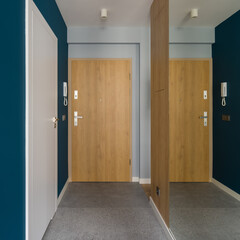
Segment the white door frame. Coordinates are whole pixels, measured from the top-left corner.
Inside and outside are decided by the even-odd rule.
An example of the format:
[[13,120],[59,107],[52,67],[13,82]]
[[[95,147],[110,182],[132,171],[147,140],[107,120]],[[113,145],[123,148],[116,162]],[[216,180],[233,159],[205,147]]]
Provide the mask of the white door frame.
[[[52,37],[56,39],[56,42],[58,42],[57,38],[40,12],[32,0],[25,0],[25,62],[25,72],[26,76],[25,85],[25,240],[33,240],[29,239],[30,225],[30,215],[32,211],[33,204],[32,206],[33,183],[32,166],[33,146],[32,141],[33,137],[32,120],[32,108],[33,108],[31,100],[32,88],[32,51],[31,47],[32,43],[32,10],[39,17]],[[58,145],[56,140],[55,151],[56,151],[55,168],[55,212],[57,208],[57,202],[58,194],[57,196],[58,178]],[[58,76],[56,75],[56,88],[57,86]],[[58,132],[56,128],[56,139],[58,136]],[[57,73],[58,66],[56,63],[56,73]],[[57,102],[56,98],[56,110],[58,109]]]

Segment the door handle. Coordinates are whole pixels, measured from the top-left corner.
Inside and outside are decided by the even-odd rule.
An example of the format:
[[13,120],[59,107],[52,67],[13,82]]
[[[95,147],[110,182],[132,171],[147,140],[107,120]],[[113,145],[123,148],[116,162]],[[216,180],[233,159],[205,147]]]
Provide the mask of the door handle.
[[54,128],[58,127],[57,126],[57,122],[59,121],[59,118],[55,117],[53,117],[52,120],[54,124]]
[[74,126],[78,126],[78,119],[83,119],[83,116],[78,116],[78,112],[76,110],[74,113]]
[[204,120],[204,127],[207,127],[208,123],[208,119],[207,121],[208,117],[208,113],[206,112],[204,112],[204,116],[199,116],[201,117],[199,118]]
[[57,123],[59,120],[59,118],[55,117],[53,118],[52,119],[53,123]]
[[83,116],[74,116],[74,118],[81,119],[83,119]]

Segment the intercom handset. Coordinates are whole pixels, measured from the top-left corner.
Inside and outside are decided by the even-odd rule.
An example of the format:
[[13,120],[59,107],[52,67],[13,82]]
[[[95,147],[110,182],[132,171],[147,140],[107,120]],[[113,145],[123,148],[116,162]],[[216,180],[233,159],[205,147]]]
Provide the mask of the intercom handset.
[[64,102],[64,106],[67,106],[68,104],[67,96],[68,96],[67,82],[63,82],[63,92]]
[[222,106],[226,106],[226,102],[227,92],[227,82],[222,82],[221,85],[221,92],[222,102]]

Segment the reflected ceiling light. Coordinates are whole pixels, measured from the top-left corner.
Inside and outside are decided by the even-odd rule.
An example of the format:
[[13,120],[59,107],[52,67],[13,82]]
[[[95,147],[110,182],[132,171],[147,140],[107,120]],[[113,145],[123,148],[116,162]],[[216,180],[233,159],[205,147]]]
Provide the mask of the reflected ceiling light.
[[199,14],[198,13],[198,9],[196,8],[194,9],[192,9],[191,12],[191,18],[197,18]]
[[101,19],[107,19],[108,15],[108,10],[104,8],[105,9],[101,9]]

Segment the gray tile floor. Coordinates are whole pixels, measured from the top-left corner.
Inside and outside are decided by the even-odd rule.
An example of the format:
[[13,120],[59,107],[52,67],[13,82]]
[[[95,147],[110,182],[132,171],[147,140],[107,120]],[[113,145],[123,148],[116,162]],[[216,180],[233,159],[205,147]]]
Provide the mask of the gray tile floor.
[[71,183],[68,188],[53,219],[48,228],[43,239],[46,240],[167,240],[165,235],[154,214],[154,213],[142,188],[139,184],[131,183]]
[[240,203],[236,200],[221,190],[211,183],[170,183],[170,227],[177,240],[240,240]]

